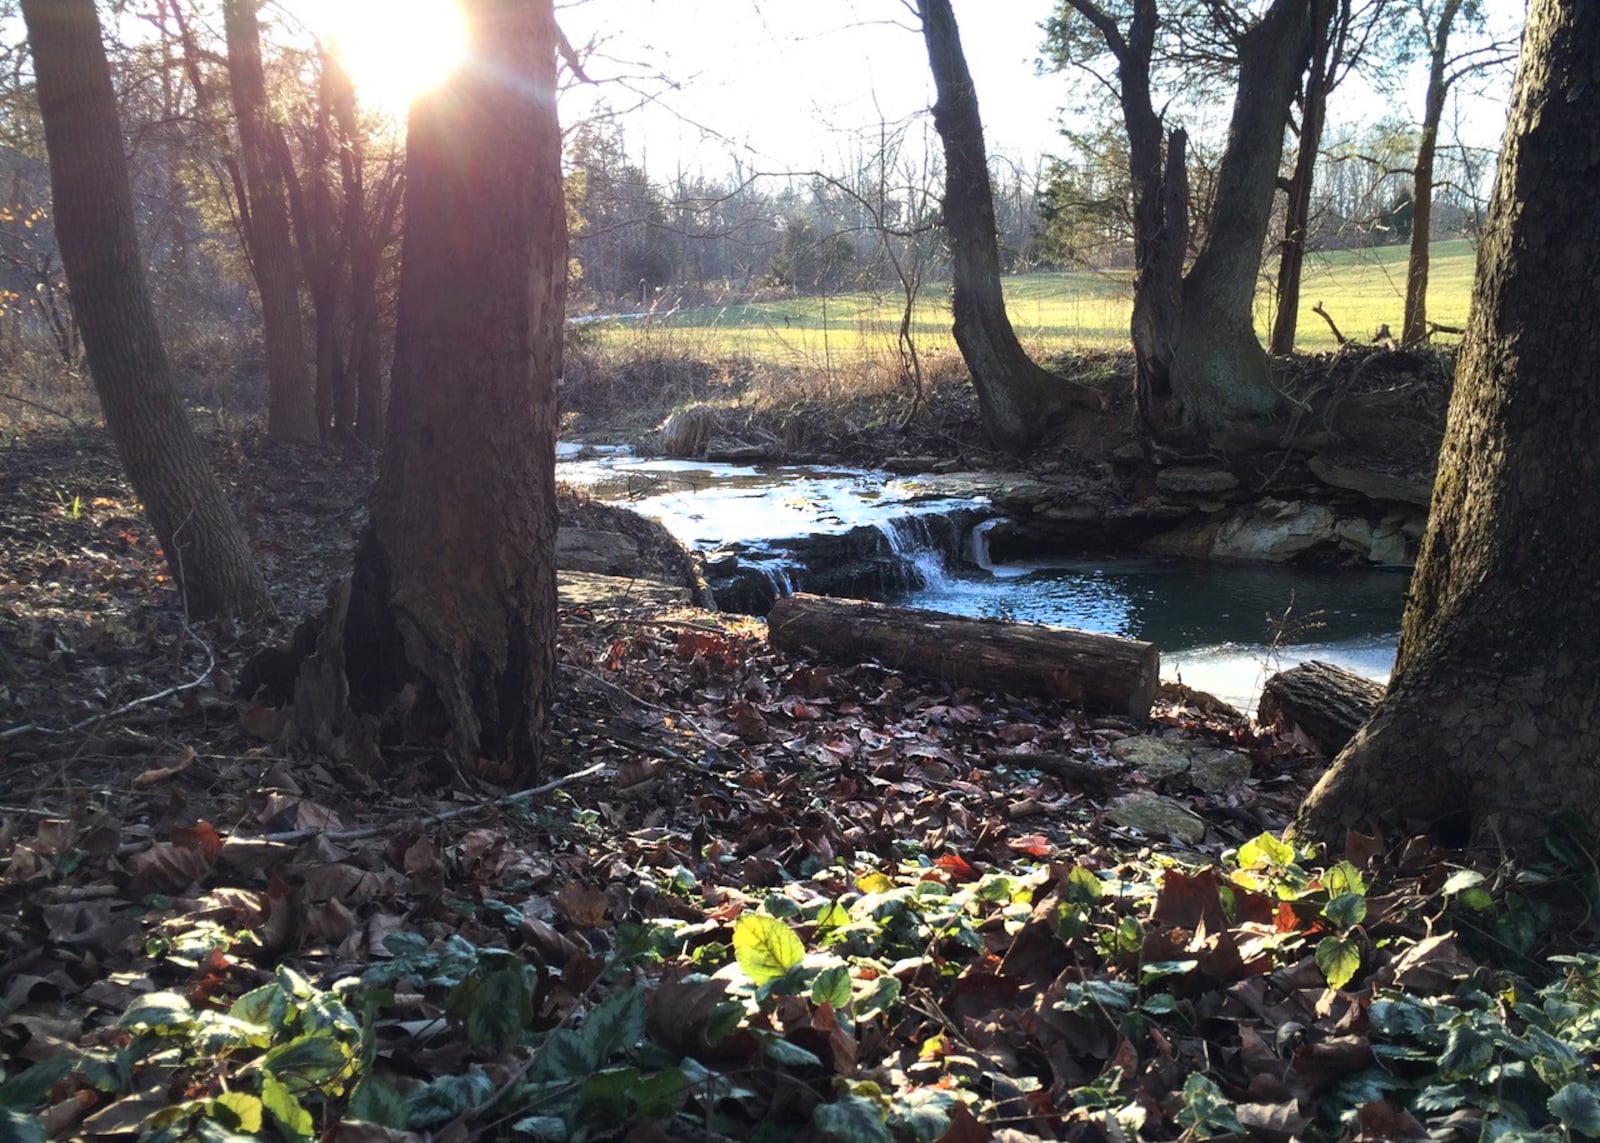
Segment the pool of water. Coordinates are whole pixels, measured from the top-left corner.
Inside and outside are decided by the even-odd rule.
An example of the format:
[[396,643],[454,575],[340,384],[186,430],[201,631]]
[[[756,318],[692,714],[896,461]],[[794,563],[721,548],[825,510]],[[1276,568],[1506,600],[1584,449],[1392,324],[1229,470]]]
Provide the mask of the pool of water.
[[[1117,558],[1065,559],[997,566],[988,558],[981,524],[963,551],[906,550],[903,557],[916,563],[928,586],[888,601],[957,614],[1046,623],[1148,640],[1160,647],[1163,675],[1216,695],[1242,709],[1251,709],[1268,673],[1310,659],[1323,659],[1383,682],[1391,672],[1408,577],[1403,573],[1364,569],[1316,570],[1274,565]],[[708,550],[734,543],[771,544],[806,535],[839,534],[867,524],[895,534],[895,518],[987,506],[983,499],[931,499],[884,471],[808,466],[761,467],[632,457],[624,449],[584,455],[565,445],[559,454],[558,478],[659,521],[690,547]],[[782,575],[780,549],[763,554]]]

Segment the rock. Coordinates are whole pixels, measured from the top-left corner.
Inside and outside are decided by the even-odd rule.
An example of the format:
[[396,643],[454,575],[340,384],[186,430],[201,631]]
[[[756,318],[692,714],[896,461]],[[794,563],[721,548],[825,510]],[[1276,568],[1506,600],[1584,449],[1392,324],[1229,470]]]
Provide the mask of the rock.
[[1132,793],[1116,799],[1106,809],[1107,818],[1118,825],[1137,830],[1153,838],[1175,838],[1184,845],[1197,845],[1204,839],[1207,827],[1203,820],[1176,801],[1162,796],[1142,793]]
[[1187,772],[1191,763],[1190,754],[1182,741],[1150,735],[1140,735],[1123,739],[1112,744],[1111,752],[1114,757],[1154,778],[1168,778]]
[[1399,530],[1387,531],[1380,529],[1374,533],[1367,556],[1370,562],[1387,566],[1404,566],[1411,562],[1409,555],[1407,540],[1403,532]]
[[557,572],[558,595],[561,605],[567,607],[631,607],[644,603],[667,604],[688,604],[691,593],[684,587],[643,577],[621,577],[562,570]]
[[1214,516],[1196,523],[1181,526],[1153,537],[1140,546],[1140,552],[1150,556],[1202,559],[1211,555],[1215,544],[1217,534],[1222,522],[1221,517]]
[[1296,501],[1262,500],[1252,509],[1228,520],[1219,528],[1211,555],[1221,558],[1282,562],[1322,545],[1337,542],[1335,513],[1327,506]]
[[1252,764],[1249,757],[1239,752],[1220,748],[1206,748],[1196,752],[1191,763],[1190,781],[1196,788],[1208,793],[1220,793],[1242,785],[1250,776]]
[[1156,476],[1156,487],[1159,492],[1169,495],[1214,495],[1230,491],[1238,487],[1239,481],[1232,473],[1222,469],[1187,467],[1173,467],[1160,470]]
[[1114,449],[1110,454],[1110,458],[1115,465],[1126,467],[1136,466],[1143,463],[1145,459],[1144,448],[1137,442],[1127,442]]
[[559,569],[605,575],[626,576],[639,574],[640,569],[640,551],[638,543],[620,532],[572,527],[563,527],[558,530],[556,548],[556,564]]
[[1412,504],[1427,508],[1431,494],[1431,482],[1423,482],[1381,472],[1342,466],[1318,456],[1311,459],[1308,466],[1313,475],[1329,486],[1358,493],[1373,501]]
[[1372,524],[1363,517],[1340,519],[1335,526],[1335,534],[1341,548],[1358,555],[1365,557],[1371,549],[1373,532]]
[[1110,749],[1114,757],[1156,779],[1168,779],[1185,776],[1194,787],[1206,792],[1217,793],[1239,785],[1248,778],[1251,770],[1251,760],[1241,753],[1188,740],[1142,735],[1124,739],[1113,744]]

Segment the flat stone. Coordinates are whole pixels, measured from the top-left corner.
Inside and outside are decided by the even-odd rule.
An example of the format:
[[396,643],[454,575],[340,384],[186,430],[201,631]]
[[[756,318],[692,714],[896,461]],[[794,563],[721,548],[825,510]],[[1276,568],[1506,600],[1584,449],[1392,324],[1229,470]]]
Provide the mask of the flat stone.
[[1168,779],[1184,776],[1195,787],[1208,793],[1217,793],[1241,785],[1249,776],[1252,767],[1249,757],[1239,752],[1192,741],[1141,734],[1112,743],[1109,751],[1120,761],[1155,779]]
[[1335,534],[1341,547],[1358,555],[1365,556],[1371,549],[1373,534],[1372,524],[1363,517],[1340,519],[1335,526]]
[[1182,741],[1151,735],[1140,735],[1122,739],[1112,744],[1110,749],[1113,756],[1124,763],[1150,776],[1157,778],[1168,778],[1187,772],[1191,764],[1190,752]]
[[1116,799],[1106,809],[1106,818],[1119,825],[1136,830],[1153,838],[1174,838],[1184,845],[1197,845],[1204,839],[1207,827],[1203,820],[1176,801],[1162,796],[1142,793],[1132,793]]
[[1329,486],[1358,493],[1373,501],[1407,503],[1427,508],[1431,495],[1431,483],[1418,481],[1386,473],[1338,465],[1319,456],[1311,459],[1307,465],[1313,475]]
[[600,574],[625,576],[635,574],[640,568],[640,550],[634,540],[624,534],[613,531],[572,527],[562,527],[557,531],[556,562],[559,569]]
[[1238,487],[1239,481],[1232,473],[1222,469],[1187,467],[1162,468],[1156,475],[1156,487],[1162,494],[1177,495],[1214,495],[1226,492]]
[[689,591],[684,587],[646,578],[613,576],[557,570],[558,599],[562,606],[615,607],[629,607],[644,603],[668,604],[689,602]]
[[1188,778],[1196,788],[1207,793],[1220,793],[1240,786],[1250,777],[1252,763],[1248,756],[1236,751],[1219,748],[1202,748],[1193,755]]

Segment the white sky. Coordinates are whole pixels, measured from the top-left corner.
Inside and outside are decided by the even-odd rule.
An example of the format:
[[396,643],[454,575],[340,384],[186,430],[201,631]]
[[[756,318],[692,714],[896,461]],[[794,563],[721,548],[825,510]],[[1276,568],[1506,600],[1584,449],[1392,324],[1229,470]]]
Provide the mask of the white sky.
[[[631,74],[636,90],[660,94],[654,103],[622,120],[629,149],[659,178],[681,168],[719,174],[729,168],[729,151],[739,151],[746,167],[764,170],[827,168],[846,153],[848,133],[924,111],[933,99],[926,58],[917,26],[901,0],[558,0],[561,23],[575,47],[596,39],[601,45],[590,70],[594,78]],[[1082,79],[1068,74],[1035,75],[1042,23],[1054,8],[1053,0],[953,0],[983,114],[990,151],[1028,162],[1059,147],[1058,114]],[[1464,104],[1465,131],[1475,145],[1496,145],[1505,114],[1497,102]],[[614,84],[570,92],[563,104],[563,120],[570,123],[597,97],[620,109],[634,106],[639,96]],[[1519,20],[1525,0],[1485,0],[1493,20]],[[1357,119],[1374,120],[1395,108],[1368,95],[1357,100]],[[678,86],[665,90],[650,74],[662,74]],[[1420,118],[1421,89],[1411,95]]]

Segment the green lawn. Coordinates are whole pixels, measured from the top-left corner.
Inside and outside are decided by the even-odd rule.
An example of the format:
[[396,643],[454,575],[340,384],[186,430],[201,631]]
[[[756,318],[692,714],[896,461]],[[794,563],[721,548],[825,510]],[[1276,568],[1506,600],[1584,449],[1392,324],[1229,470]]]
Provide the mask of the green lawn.
[[[698,307],[605,328],[603,340],[634,343],[642,337],[682,352],[706,356],[749,356],[757,359],[817,365],[892,354],[900,313],[897,295],[860,292],[824,298],[796,298],[748,304]],[[1087,271],[1010,276],[1004,284],[1013,324],[1035,354],[1125,345],[1131,304],[1131,283],[1124,277]],[[1406,250],[1396,247],[1312,255],[1308,259],[1302,297],[1298,348],[1311,351],[1333,348],[1332,332],[1310,308],[1321,301],[1347,336],[1366,339],[1384,322],[1398,333],[1402,314]],[[1429,318],[1447,325],[1465,324],[1476,255],[1467,240],[1434,243],[1429,293]],[[920,350],[933,353],[954,347],[949,331],[948,289],[942,284],[926,289],[914,314],[914,333]],[[1257,317],[1264,338],[1270,318],[1270,290],[1264,286]]]

